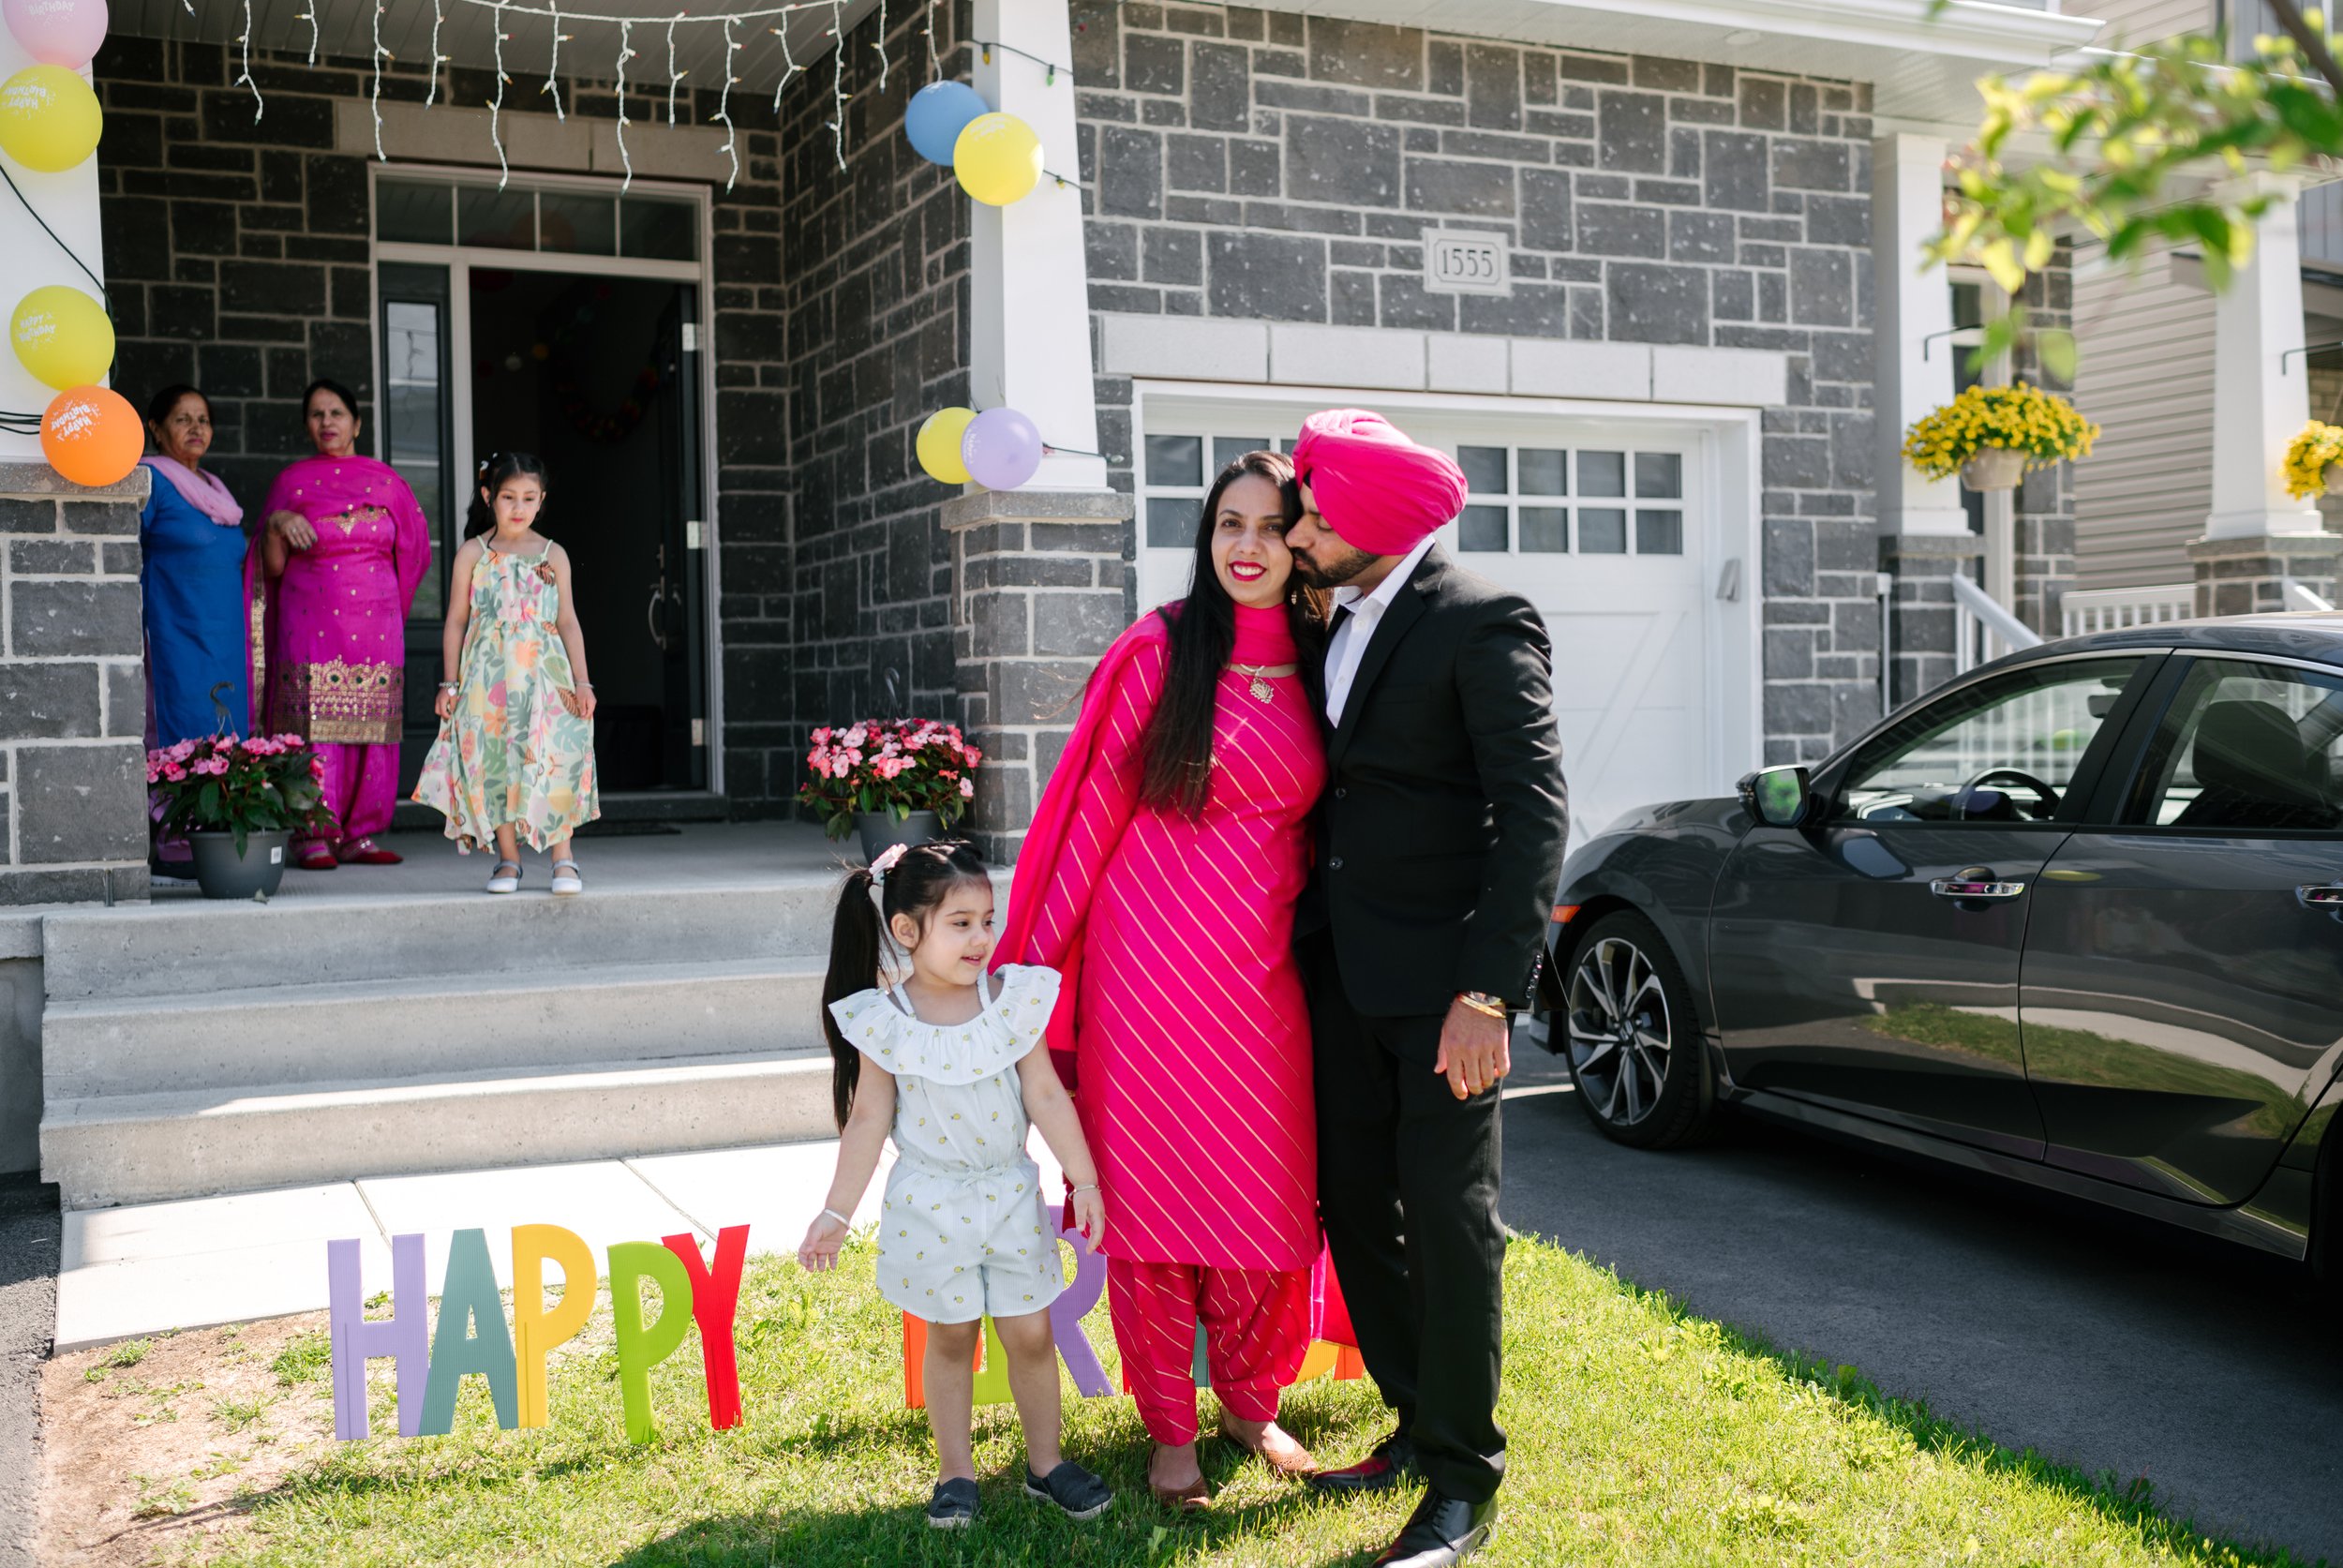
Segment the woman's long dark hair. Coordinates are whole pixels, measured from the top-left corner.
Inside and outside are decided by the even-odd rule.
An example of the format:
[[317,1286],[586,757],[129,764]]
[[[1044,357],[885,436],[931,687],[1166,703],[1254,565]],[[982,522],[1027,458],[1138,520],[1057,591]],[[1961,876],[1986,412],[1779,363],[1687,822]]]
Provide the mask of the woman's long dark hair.
[[[1194,815],[1201,812],[1208,796],[1218,679],[1234,649],[1236,606],[1220,581],[1213,561],[1212,546],[1221,498],[1229,485],[1249,475],[1266,479],[1278,485],[1289,528],[1302,513],[1291,459],[1273,451],[1261,450],[1242,455],[1220,470],[1204,499],[1195,538],[1191,589],[1179,614],[1161,612],[1169,629],[1170,654],[1165,687],[1146,730],[1141,794],[1143,804]],[[1325,614],[1325,593],[1304,583],[1298,571],[1289,577],[1285,604],[1306,684],[1315,695]]]
[[883,970],[888,948],[888,927],[897,915],[908,916],[924,931],[926,920],[954,887],[969,882],[989,884],[989,867],[971,844],[958,840],[945,840],[911,847],[887,874],[876,900],[873,899],[873,876],[868,868],[856,868],[843,884],[835,911],[829,961],[822,994],[822,1029],[833,1058],[833,1113],[842,1131],[848,1120],[859,1074],[860,1052],[844,1038],[828,1008],[835,1002],[887,982]]
[[[486,534],[496,527],[492,499],[505,483],[515,477],[534,477],[545,491],[551,489],[545,462],[533,454],[515,451],[502,451],[492,454],[480,463],[478,481],[468,507],[465,530],[467,538]],[[485,488],[487,500],[479,493]]]

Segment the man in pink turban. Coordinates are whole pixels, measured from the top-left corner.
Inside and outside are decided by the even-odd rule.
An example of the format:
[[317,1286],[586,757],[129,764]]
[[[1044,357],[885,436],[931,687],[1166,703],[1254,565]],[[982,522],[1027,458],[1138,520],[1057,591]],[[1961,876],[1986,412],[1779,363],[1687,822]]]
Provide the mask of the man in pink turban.
[[1360,1349],[1397,1425],[1365,1461],[1313,1478],[1328,1490],[1380,1490],[1418,1473],[1426,1491],[1378,1568],[1445,1568],[1475,1551],[1489,1534],[1506,1456],[1495,1417],[1500,1357],[1500,1083],[1508,1070],[1509,1015],[1535,992],[1568,822],[1545,629],[1527,599],[1452,565],[1433,538],[1464,506],[1468,485],[1455,463],[1365,411],[1326,411],[1306,420],[1293,457],[1304,515],[1285,536],[1300,575],[1336,597],[1324,677],[1328,786],[1321,798],[1317,862],[1294,928],[1314,1030],[1321,1216]]

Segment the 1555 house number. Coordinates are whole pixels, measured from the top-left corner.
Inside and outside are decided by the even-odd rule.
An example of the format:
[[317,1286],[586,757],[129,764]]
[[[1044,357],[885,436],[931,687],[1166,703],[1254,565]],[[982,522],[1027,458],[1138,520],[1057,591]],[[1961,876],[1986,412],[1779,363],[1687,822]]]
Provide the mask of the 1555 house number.
[[1427,234],[1425,247],[1425,288],[1430,291],[1467,293],[1502,294],[1509,291],[1508,246],[1503,234],[1445,231]]

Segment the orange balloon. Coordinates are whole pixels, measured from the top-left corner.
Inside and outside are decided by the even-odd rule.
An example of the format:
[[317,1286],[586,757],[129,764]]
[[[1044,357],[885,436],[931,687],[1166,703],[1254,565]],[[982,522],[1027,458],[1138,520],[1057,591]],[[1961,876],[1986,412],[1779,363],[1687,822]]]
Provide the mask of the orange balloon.
[[125,398],[109,389],[84,385],[60,394],[49,405],[41,424],[41,441],[45,458],[64,478],[77,485],[95,487],[119,483],[136,467],[144,448],[144,434],[138,414]]

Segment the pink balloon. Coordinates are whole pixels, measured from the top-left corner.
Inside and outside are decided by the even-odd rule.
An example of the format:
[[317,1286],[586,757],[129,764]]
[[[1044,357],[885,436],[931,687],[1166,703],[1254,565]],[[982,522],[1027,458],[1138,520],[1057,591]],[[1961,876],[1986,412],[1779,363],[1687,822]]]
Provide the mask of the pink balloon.
[[1038,430],[1027,417],[1013,409],[998,408],[978,413],[963,435],[963,461],[975,482],[990,490],[1012,490],[1031,479],[1039,467],[1044,448]]
[[87,66],[106,37],[109,21],[106,0],[0,0],[0,15],[4,15],[8,31],[37,62],[77,69]]

